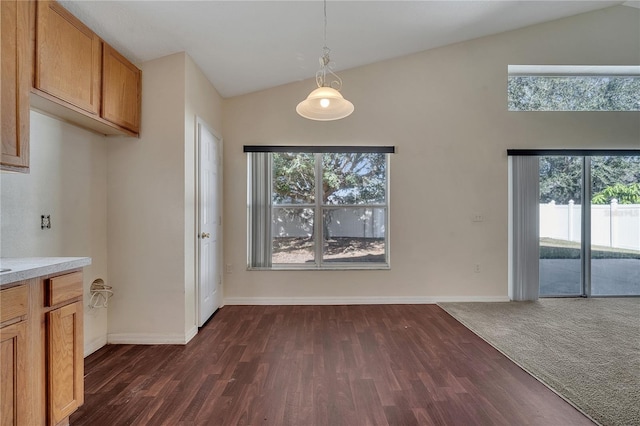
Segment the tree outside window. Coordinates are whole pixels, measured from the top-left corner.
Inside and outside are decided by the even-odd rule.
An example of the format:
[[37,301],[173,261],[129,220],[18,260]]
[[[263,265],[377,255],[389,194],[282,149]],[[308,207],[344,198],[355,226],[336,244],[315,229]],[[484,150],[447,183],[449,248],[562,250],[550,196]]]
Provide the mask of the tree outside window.
[[[272,153],[272,264],[318,264],[331,263],[333,268],[338,263],[349,263],[386,264],[387,168],[387,155],[383,153],[358,152],[350,153],[290,153]],[[316,217],[322,218],[320,223],[315,222]]]

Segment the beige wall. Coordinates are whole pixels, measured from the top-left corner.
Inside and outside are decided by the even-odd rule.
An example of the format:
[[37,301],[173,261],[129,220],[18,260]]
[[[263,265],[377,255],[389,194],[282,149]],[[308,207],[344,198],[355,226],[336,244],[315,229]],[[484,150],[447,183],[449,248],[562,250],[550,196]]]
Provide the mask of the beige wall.
[[[585,112],[577,113],[507,112],[506,107],[507,65],[512,64],[624,65],[640,63],[640,10],[621,6],[416,54],[339,73],[344,81],[343,94],[356,105],[353,115],[337,122],[314,122],[296,116],[295,107],[315,85],[311,80],[224,100],[225,158],[225,263],[233,265],[233,272],[225,277],[225,303],[288,303],[397,302],[451,300],[501,300],[507,298],[507,148],[640,148],[640,114],[636,112]],[[243,144],[396,145],[397,153],[391,158],[390,235],[391,271],[246,271],[246,158],[242,151]],[[472,222],[473,213],[482,213],[485,222]],[[473,273],[476,262],[481,265],[481,273]]]
[[[220,136],[222,132],[222,98],[195,63],[189,56],[185,54],[185,129],[184,146],[185,150],[184,207],[185,227],[184,231],[185,243],[185,333],[197,324],[197,287],[195,266],[196,246],[198,241],[196,237],[198,229],[196,221],[197,195],[196,190],[197,170],[196,119],[200,119]],[[222,250],[220,250],[220,258],[217,263],[222,264]]]
[[115,293],[109,309],[109,342],[178,342],[184,339],[184,189],[184,54],[175,54],[141,64],[142,76],[142,110],[140,139],[114,138],[108,141],[108,230],[109,270]]
[[[85,353],[89,354],[109,341],[139,343],[185,342],[196,333],[195,232],[195,181],[196,171],[195,126],[196,116],[220,133],[222,126],[222,99],[188,55],[180,53],[142,64],[143,94],[141,138],[101,136],[36,112],[31,113],[31,174],[1,174],[1,255],[6,257],[55,256],[91,256],[93,263],[85,271],[85,301],[89,300],[89,285],[95,278],[102,278],[115,290],[108,309],[85,309]],[[51,214],[53,229],[42,231],[39,226],[41,214]]]
[[196,334],[195,229],[195,116],[201,117],[213,126],[221,126],[221,98],[186,53],[179,53],[141,64],[143,76],[141,139],[115,138],[108,145],[108,193],[109,267],[115,292],[109,315],[109,341],[116,343],[184,343]]
[[[297,117],[294,106],[314,87],[310,80],[223,101],[186,53],[180,53],[142,64],[143,76],[142,138],[106,138],[32,111],[31,174],[0,174],[0,248],[2,256],[92,256],[93,264],[85,269],[85,297],[94,278],[103,278],[116,291],[107,311],[85,309],[85,353],[92,352],[108,340],[144,343],[187,341],[195,328],[195,116],[199,116],[225,138],[224,171],[225,263],[233,264],[233,273],[225,275],[225,302],[334,303],[341,301],[369,302],[498,299],[507,297],[507,148],[640,148],[640,113],[510,113],[505,110],[507,64],[640,64],[640,10],[618,7],[417,54],[340,73],[345,82],[344,94],[357,106],[353,116],[339,122],[317,123]],[[246,158],[242,151],[243,144],[394,144],[398,151],[391,161],[391,271],[246,272]],[[39,227],[40,214],[51,214],[53,229],[43,232]],[[483,223],[470,222],[476,211],[486,216]],[[472,273],[474,263],[481,263],[481,274]]]
[[[1,187],[0,221],[1,223],[1,257],[73,256],[92,257],[92,264],[84,268],[84,295],[85,299],[84,320],[85,356],[106,344],[107,326],[107,309],[93,309],[88,307],[90,283],[98,277],[110,283],[107,271],[107,255],[106,138],[33,111],[30,126],[31,136],[31,172],[27,174],[0,173]],[[45,230],[40,230],[40,218],[41,214],[50,214],[53,228]]]

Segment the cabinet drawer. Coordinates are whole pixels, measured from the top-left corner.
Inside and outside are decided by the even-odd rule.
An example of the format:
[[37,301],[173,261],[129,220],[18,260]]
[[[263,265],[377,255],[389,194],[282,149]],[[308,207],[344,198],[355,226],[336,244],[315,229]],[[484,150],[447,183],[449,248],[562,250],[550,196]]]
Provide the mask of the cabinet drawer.
[[63,275],[48,279],[46,283],[46,306],[53,306],[66,301],[79,297],[83,295],[83,281],[82,272],[75,272],[69,274]]
[[3,290],[0,291],[0,323],[23,316],[27,316],[28,300],[28,292],[26,284]]

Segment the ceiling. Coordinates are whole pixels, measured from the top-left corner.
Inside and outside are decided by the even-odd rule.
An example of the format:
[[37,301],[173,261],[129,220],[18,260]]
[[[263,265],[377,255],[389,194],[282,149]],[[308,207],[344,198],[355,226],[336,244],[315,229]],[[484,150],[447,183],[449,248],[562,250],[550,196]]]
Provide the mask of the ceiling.
[[[134,62],[139,63],[182,51],[188,53],[223,97],[231,97],[313,77],[319,66],[318,60],[323,48],[323,2],[318,0],[287,1],[136,1],[62,0],[62,4],[106,41]],[[327,4],[327,45],[331,49],[331,57],[339,71],[454,43],[621,4],[637,7],[638,2],[578,0],[532,1],[488,0],[456,1],[352,1],[330,0]]]

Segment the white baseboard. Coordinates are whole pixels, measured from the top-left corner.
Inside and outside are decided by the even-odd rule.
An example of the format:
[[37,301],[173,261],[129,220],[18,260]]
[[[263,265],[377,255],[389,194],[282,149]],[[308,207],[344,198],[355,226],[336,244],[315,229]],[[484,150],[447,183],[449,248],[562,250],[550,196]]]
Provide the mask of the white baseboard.
[[441,297],[437,297],[435,303],[464,302],[509,302],[510,300],[508,296],[443,296]]
[[376,297],[270,297],[229,297],[224,299],[225,305],[348,305],[371,304],[434,304],[444,302],[504,302],[509,301],[508,296],[447,296],[383,297],[376,296]]
[[194,325],[186,334],[185,339],[185,344],[189,342],[192,338],[196,336],[198,332],[198,327]]
[[[375,297],[230,297],[224,299],[224,305],[351,305],[374,304],[433,304],[449,302],[509,302],[508,296],[447,296],[383,297],[377,296]],[[107,344],[146,344],[150,345],[157,344],[186,344],[198,334],[198,328],[194,325],[186,334],[140,333],[116,333],[108,334],[106,338],[98,338],[85,345],[85,357]]]
[[[192,334],[194,330],[190,330],[187,334],[174,333],[170,334],[158,333],[115,333],[107,335],[107,340],[109,344],[136,344],[145,345],[168,344],[186,344],[196,334]],[[194,332],[197,334],[197,327]]]
[[94,339],[89,342],[85,342],[84,349],[84,357],[86,357],[90,355],[107,344],[107,336],[105,335]]

